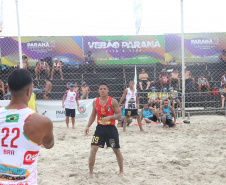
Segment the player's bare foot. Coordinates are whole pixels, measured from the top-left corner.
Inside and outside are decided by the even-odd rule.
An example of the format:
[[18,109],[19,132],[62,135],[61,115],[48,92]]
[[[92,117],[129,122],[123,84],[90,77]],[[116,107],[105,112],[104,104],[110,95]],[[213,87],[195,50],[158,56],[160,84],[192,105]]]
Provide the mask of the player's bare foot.
[[119,175],[120,177],[124,176],[124,172],[120,172]]
[[93,173],[89,173],[89,178],[93,178]]
[[140,128],[140,131],[144,131],[143,127],[141,130]]

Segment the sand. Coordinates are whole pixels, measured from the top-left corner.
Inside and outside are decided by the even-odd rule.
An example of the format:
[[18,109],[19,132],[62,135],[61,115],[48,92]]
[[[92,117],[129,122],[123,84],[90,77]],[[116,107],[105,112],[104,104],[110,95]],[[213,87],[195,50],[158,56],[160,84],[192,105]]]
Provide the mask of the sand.
[[[121,151],[124,158],[124,165],[125,177],[118,177],[118,167],[115,156],[111,148],[98,149],[94,171],[94,178],[88,179],[88,159],[91,139],[96,127],[96,122],[90,127],[90,136],[85,136],[84,132],[87,122],[77,122],[75,130],[65,128],[65,122],[54,123],[55,145],[52,149],[48,150],[42,148],[40,152],[38,167],[39,174],[38,179],[39,185],[62,185],[93,184],[97,185],[101,184],[112,185],[124,184],[161,185],[179,185],[196,184],[203,185],[210,184],[217,185],[226,184],[226,117],[222,116],[191,116],[191,124],[177,124],[178,130],[163,130],[161,125],[144,126],[145,132],[140,132],[137,126],[133,125],[127,128],[127,132],[123,133],[121,128],[119,128]],[[177,123],[183,120],[178,118]],[[137,123],[134,119],[133,124]]]

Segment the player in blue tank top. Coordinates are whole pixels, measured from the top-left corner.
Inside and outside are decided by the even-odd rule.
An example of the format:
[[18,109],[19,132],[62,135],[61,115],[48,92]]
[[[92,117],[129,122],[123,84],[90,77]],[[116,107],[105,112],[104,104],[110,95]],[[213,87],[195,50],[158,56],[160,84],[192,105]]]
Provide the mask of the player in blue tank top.
[[149,108],[148,106],[148,102],[145,102],[143,106],[143,109],[141,111],[141,122],[144,117],[145,122],[148,123],[156,122],[158,120],[160,121],[159,115],[157,109],[154,108],[150,106]]
[[[167,124],[170,127],[176,127],[176,116],[174,110],[169,104],[168,98],[165,102],[164,100],[164,106],[163,104],[160,108],[161,121],[163,122],[163,127],[165,128]],[[174,122],[172,119],[171,113],[172,113],[174,117]]]
[[[122,118],[118,120],[117,128],[118,127],[123,127],[123,123],[125,119],[125,106],[123,105],[124,106],[120,106],[122,114]],[[129,126],[132,122],[132,116],[130,116],[127,120],[127,126]]]

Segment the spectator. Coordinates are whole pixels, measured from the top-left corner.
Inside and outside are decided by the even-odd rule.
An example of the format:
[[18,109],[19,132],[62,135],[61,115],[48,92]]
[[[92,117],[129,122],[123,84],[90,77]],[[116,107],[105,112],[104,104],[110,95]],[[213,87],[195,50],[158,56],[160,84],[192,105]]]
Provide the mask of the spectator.
[[221,78],[221,86],[222,88],[226,88],[226,71],[225,71],[223,76]]
[[75,81],[73,89],[77,94],[79,97],[79,87],[77,87],[77,83]]
[[96,63],[94,57],[93,58],[92,53],[93,52],[89,51],[87,52],[87,56],[84,57],[83,62],[83,66],[85,73],[87,72],[86,69],[89,68],[93,68],[93,73],[96,73]]
[[55,72],[56,71],[60,73],[61,79],[61,80],[65,80],[63,79],[62,66],[60,62],[56,57],[54,60],[54,62],[52,68],[51,76],[51,80],[53,80],[53,76]]
[[45,71],[48,76],[50,75],[50,68],[47,62],[44,61],[44,59],[41,59],[40,62],[39,61],[35,69],[35,74],[36,76],[35,80],[38,80],[38,74],[42,72],[43,71]]
[[86,82],[83,82],[82,86],[80,91],[81,95],[80,99],[82,100],[83,99],[88,99],[88,95],[90,91],[90,89],[86,84]]
[[160,102],[160,109],[163,103],[164,104],[165,103],[163,102],[169,98],[169,94],[167,92],[167,88],[163,88],[163,92],[159,94]]
[[221,63],[226,64],[226,50],[223,50],[223,51],[219,58],[218,63]]
[[[194,87],[195,83],[195,80],[192,76],[191,72],[186,70],[186,67],[185,70],[185,81],[187,85],[185,86],[187,86],[191,89],[192,89],[196,88]],[[191,83],[192,81],[192,85]]]
[[0,79],[0,100],[3,100],[3,96],[5,95],[5,89],[3,81]]
[[201,96],[201,90],[205,90],[203,91],[207,90],[209,93],[209,84],[207,79],[203,77],[205,76],[202,74],[198,80],[198,84],[199,88],[198,86],[199,93]]
[[[33,110],[37,113],[38,113],[38,111],[36,105],[35,99],[36,99],[35,93],[33,92],[28,103],[28,108],[32,109]],[[34,88],[34,85],[33,86]]]
[[22,61],[23,69],[25,69],[29,68],[28,57],[26,55],[22,55]]
[[149,103],[152,108],[155,104],[157,109],[159,107],[160,99],[159,101],[159,96],[156,92],[156,91],[155,87],[151,87],[151,92],[149,93],[148,94]]
[[[10,92],[9,89],[8,82],[6,82],[5,85],[5,94],[8,94]],[[11,96],[8,96],[9,97],[5,99],[10,100]]]
[[148,103],[144,103],[143,108],[141,111],[141,122],[144,117],[145,122],[148,123],[156,122],[158,120],[160,121],[159,113],[158,113],[157,109],[156,109],[152,107],[148,107]]
[[140,74],[139,75],[139,86],[141,91],[143,91],[143,85],[147,86],[146,87],[146,90],[148,90],[150,86],[150,81],[148,81],[148,77],[149,78],[147,73],[146,73],[144,69],[142,69]]
[[176,90],[174,90],[174,87],[170,87],[169,90],[170,91],[169,96],[170,104],[171,102],[172,106],[173,110],[175,106],[175,102],[178,103],[179,108],[181,109],[181,103],[178,97],[178,94]]
[[226,94],[226,87],[224,87],[224,90],[223,88],[221,94],[222,104],[221,109],[225,108],[224,107]]
[[180,86],[180,82],[181,78],[179,78],[179,74],[178,69],[174,69],[176,70],[170,74],[171,79],[171,83],[172,85],[175,81],[179,84],[178,85],[179,90],[181,90]]
[[49,77],[46,77],[46,81],[45,90],[44,99],[47,100],[51,100],[52,96],[51,95],[52,88],[52,84],[49,80]]
[[166,73],[165,69],[162,69],[161,74],[159,76],[159,80],[161,87],[162,90],[163,88],[163,84],[168,84],[170,89],[171,84],[171,79],[167,73]]
[[70,86],[68,86],[72,83],[68,82],[67,83],[66,85],[67,89],[70,89]]

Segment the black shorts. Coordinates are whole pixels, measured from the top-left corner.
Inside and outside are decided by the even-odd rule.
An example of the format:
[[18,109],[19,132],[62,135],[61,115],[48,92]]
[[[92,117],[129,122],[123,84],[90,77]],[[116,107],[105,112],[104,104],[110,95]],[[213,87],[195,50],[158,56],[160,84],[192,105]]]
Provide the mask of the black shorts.
[[174,123],[173,123],[172,119],[166,119],[166,124],[170,127],[172,127],[176,124]]
[[51,98],[51,93],[49,93],[45,95],[48,97]]
[[75,117],[75,109],[69,109],[65,108],[66,116],[73,117]]
[[134,116],[138,115],[138,110],[136,109],[125,109],[125,116]]
[[155,122],[157,121],[157,118],[154,114],[153,117],[149,117],[148,119]]
[[94,134],[92,139],[91,144],[92,145],[101,146],[99,147],[104,148],[105,142],[107,146],[107,147],[116,148],[120,148],[119,141],[119,137],[117,127],[116,129],[115,125],[102,125],[98,124],[96,128],[96,130]]

